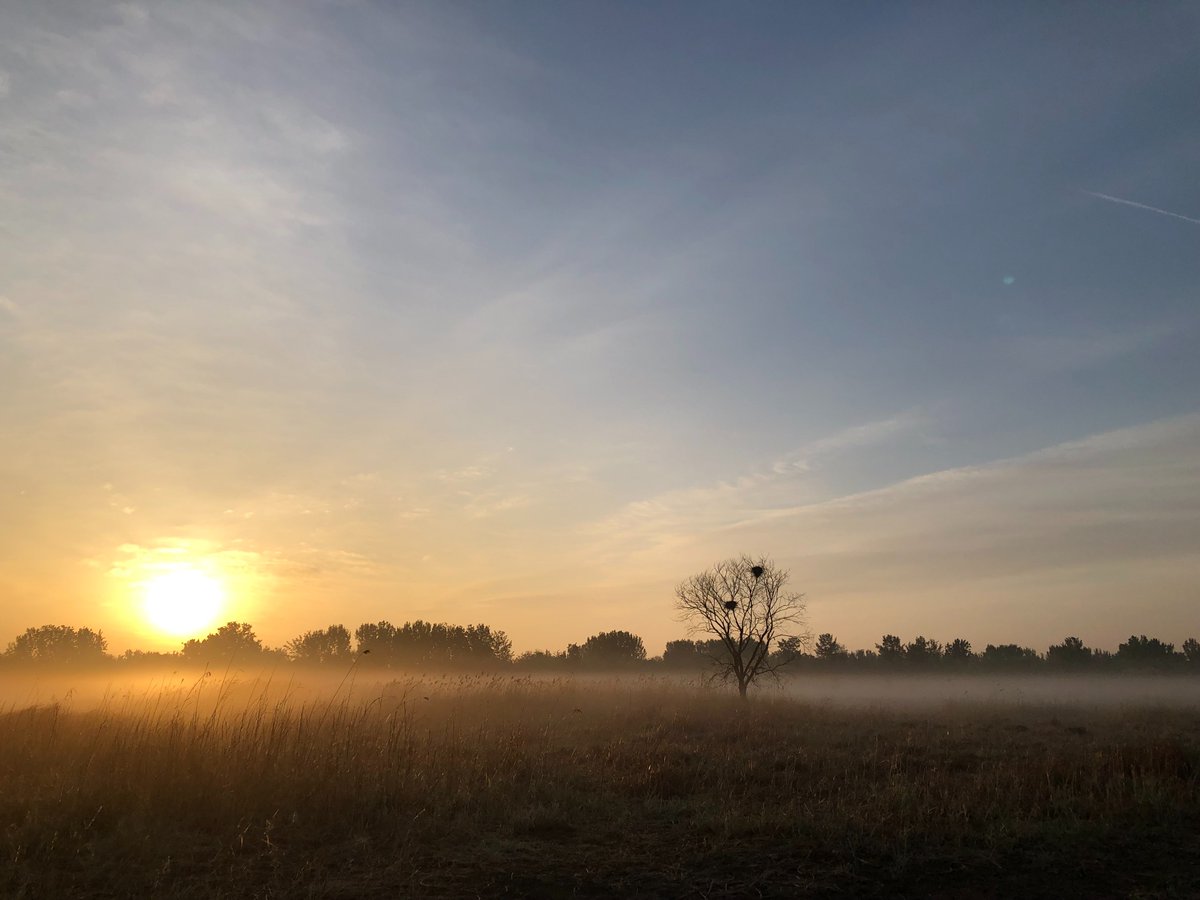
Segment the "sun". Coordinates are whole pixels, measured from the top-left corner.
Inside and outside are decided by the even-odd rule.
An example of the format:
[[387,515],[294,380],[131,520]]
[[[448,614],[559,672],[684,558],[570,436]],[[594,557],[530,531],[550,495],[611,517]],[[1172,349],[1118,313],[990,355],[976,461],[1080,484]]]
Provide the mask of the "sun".
[[143,612],[147,621],[156,629],[165,634],[182,637],[201,633],[215,624],[225,604],[225,588],[220,580],[194,568],[180,567],[150,578],[143,583]]

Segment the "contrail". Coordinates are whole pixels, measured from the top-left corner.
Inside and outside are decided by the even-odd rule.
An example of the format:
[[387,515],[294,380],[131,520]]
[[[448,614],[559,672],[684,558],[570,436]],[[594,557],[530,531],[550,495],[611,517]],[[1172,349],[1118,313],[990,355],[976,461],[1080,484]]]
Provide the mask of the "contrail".
[[1101,199],[1149,211],[1178,219],[1195,224],[1200,225],[1200,219],[1161,209],[1141,203],[1101,193],[1086,190],[1082,193]]

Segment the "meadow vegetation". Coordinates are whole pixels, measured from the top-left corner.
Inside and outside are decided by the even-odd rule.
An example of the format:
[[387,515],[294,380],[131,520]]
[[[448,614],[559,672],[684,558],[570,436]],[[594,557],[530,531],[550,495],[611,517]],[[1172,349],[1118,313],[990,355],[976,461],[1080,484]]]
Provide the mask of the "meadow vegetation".
[[1158,702],[1108,703],[995,691],[960,698],[954,685],[902,702],[830,682],[803,695],[786,687],[760,691],[748,701],[684,678],[512,675],[411,675],[374,682],[352,666],[343,679],[179,674],[113,686],[9,682],[0,721],[0,895],[7,897],[541,897],[1048,896],[1193,896],[1200,879],[1200,717],[1192,680],[1167,679]]

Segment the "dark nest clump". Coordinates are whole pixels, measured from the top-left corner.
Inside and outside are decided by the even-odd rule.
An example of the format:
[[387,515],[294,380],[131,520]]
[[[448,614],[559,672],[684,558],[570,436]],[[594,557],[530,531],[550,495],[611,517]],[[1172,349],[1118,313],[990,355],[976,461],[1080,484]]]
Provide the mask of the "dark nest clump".
[[729,611],[734,611],[737,607],[739,603],[735,600],[731,600],[724,603],[724,608]]

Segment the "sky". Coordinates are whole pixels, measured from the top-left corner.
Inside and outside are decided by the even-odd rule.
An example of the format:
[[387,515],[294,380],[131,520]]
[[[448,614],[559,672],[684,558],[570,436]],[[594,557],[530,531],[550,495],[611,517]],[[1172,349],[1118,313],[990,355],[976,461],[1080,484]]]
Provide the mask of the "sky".
[[810,629],[867,648],[885,633],[1044,647],[1070,633],[1107,648],[1138,632],[1178,643],[1200,630],[1200,9],[1189,3],[846,4],[842,3],[59,3],[0,3],[0,646],[27,627],[50,623],[102,628],[112,650],[178,648],[144,616],[145,586],[180,568],[214,578],[225,594],[219,618],[250,621],[268,645],[332,623],[429,620],[502,627],[520,649],[557,648],[618,627],[642,634],[652,655],[686,631],[673,612],[674,585],[730,555],[768,555],[807,597]]

